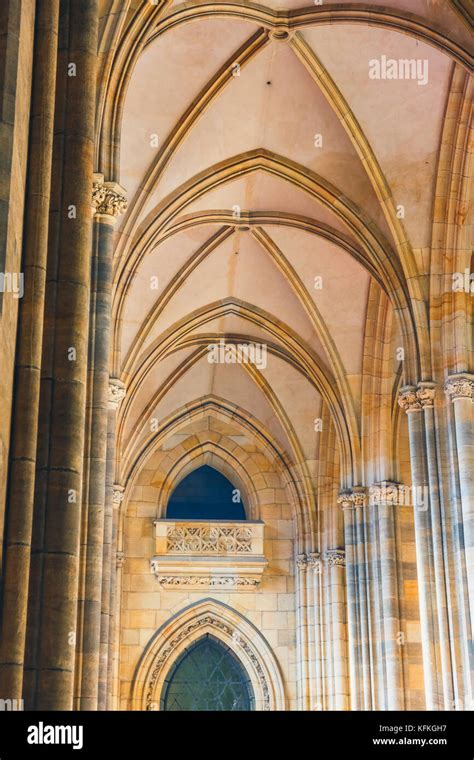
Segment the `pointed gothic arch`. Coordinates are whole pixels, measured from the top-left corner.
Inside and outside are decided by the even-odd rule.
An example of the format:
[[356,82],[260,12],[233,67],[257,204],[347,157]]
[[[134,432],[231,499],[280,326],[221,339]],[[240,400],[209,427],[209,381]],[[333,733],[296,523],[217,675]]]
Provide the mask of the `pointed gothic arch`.
[[189,606],[160,627],[149,641],[137,666],[132,683],[130,698],[130,706],[132,710],[141,710],[152,711],[160,709],[160,699],[166,679],[171,669],[186,648],[208,633],[229,648],[237,657],[250,680],[255,698],[255,710],[260,711],[284,710],[286,702],[282,678],[276,658],[268,643],[256,627],[241,614],[227,605],[214,599],[207,598]]

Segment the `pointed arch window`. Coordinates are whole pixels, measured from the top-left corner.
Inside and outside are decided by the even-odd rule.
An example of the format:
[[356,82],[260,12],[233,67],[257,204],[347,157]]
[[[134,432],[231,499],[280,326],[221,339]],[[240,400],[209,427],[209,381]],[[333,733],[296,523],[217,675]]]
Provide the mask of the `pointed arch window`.
[[241,493],[227,478],[215,469],[207,465],[203,465],[190,473],[180,482],[173,492],[169,500],[166,513],[166,519],[185,520],[193,519],[202,520],[226,520],[237,521],[246,519],[245,509]]
[[211,634],[206,634],[182,653],[172,667],[164,683],[161,701],[161,710],[168,711],[250,711],[255,709],[255,701],[251,682],[240,661],[232,650]]

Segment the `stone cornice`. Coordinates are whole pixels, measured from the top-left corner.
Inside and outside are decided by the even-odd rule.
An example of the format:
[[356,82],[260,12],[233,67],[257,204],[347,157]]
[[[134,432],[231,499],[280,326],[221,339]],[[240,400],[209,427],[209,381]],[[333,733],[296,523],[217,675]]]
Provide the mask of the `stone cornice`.
[[407,413],[433,407],[436,391],[436,384],[427,381],[421,382],[416,386],[406,386],[400,390],[398,401],[401,408]]
[[459,399],[474,399],[474,375],[467,373],[459,373],[448,377],[444,388],[447,398],[453,402]]
[[120,404],[126,396],[126,390],[125,386],[123,382],[115,378],[109,378],[108,397],[108,408],[112,410],[117,410]]
[[104,174],[96,173],[93,178],[92,195],[92,206],[94,213],[107,216],[114,220],[127,210],[127,201],[124,188],[115,182],[104,182]]

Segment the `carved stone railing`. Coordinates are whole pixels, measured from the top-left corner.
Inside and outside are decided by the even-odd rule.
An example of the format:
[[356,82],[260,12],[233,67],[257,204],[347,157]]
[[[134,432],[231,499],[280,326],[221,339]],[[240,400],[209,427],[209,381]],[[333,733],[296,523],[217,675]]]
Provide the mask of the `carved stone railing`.
[[161,519],[155,521],[155,555],[151,561],[151,568],[163,588],[178,588],[182,586],[191,589],[251,590],[259,584],[267,562],[263,554],[263,538],[264,526],[262,522],[229,522],[184,520],[180,521]]

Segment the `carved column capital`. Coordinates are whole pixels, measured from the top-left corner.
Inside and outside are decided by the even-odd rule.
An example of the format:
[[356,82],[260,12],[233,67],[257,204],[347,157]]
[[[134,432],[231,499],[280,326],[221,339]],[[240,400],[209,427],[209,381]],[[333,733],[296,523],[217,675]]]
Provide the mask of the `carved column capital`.
[[313,569],[316,574],[320,574],[322,570],[322,566],[320,554],[319,552],[310,552],[307,556],[307,564],[309,568]]
[[124,497],[124,487],[118,484],[114,484],[113,489],[113,497],[112,501],[115,508],[118,508],[123,501]]
[[296,565],[299,570],[303,570],[307,568],[308,566],[308,558],[307,554],[303,553],[301,553],[297,555],[296,560]]
[[344,489],[340,491],[337,501],[343,510],[348,510],[365,507],[367,496],[365,487],[357,486],[351,489]]
[[398,399],[398,403],[402,409],[406,412],[411,412],[421,410],[421,404],[417,396],[417,391],[415,386],[406,386],[400,390]]
[[116,554],[116,567],[118,568],[122,568],[124,564],[125,559],[125,555],[123,551],[117,551]]
[[115,378],[109,378],[108,399],[108,408],[112,410],[117,410],[120,404],[126,396],[126,390],[125,386],[123,382]]
[[401,408],[408,413],[428,408],[433,408],[436,390],[436,384],[428,381],[424,381],[415,386],[406,386],[400,390],[398,401]]
[[459,373],[448,377],[444,388],[447,398],[453,402],[459,399],[463,399],[467,398],[473,400],[474,398],[474,375],[467,373]]
[[370,504],[383,506],[400,505],[405,503],[405,487],[398,483],[387,481],[380,481],[382,482],[375,483],[369,487],[369,500]]
[[418,383],[417,390],[417,396],[420,402],[422,409],[434,407],[434,403],[436,392],[436,383],[426,381]]
[[341,549],[332,549],[326,551],[325,556],[325,560],[329,567],[345,567],[346,562],[345,555],[345,550]]
[[93,212],[97,215],[102,215],[109,217],[109,221],[115,222],[116,218],[125,212],[127,208],[127,202],[124,189],[117,182],[108,182],[104,181],[104,174],[97,173],[93,175],[92,198],[92,206]]

